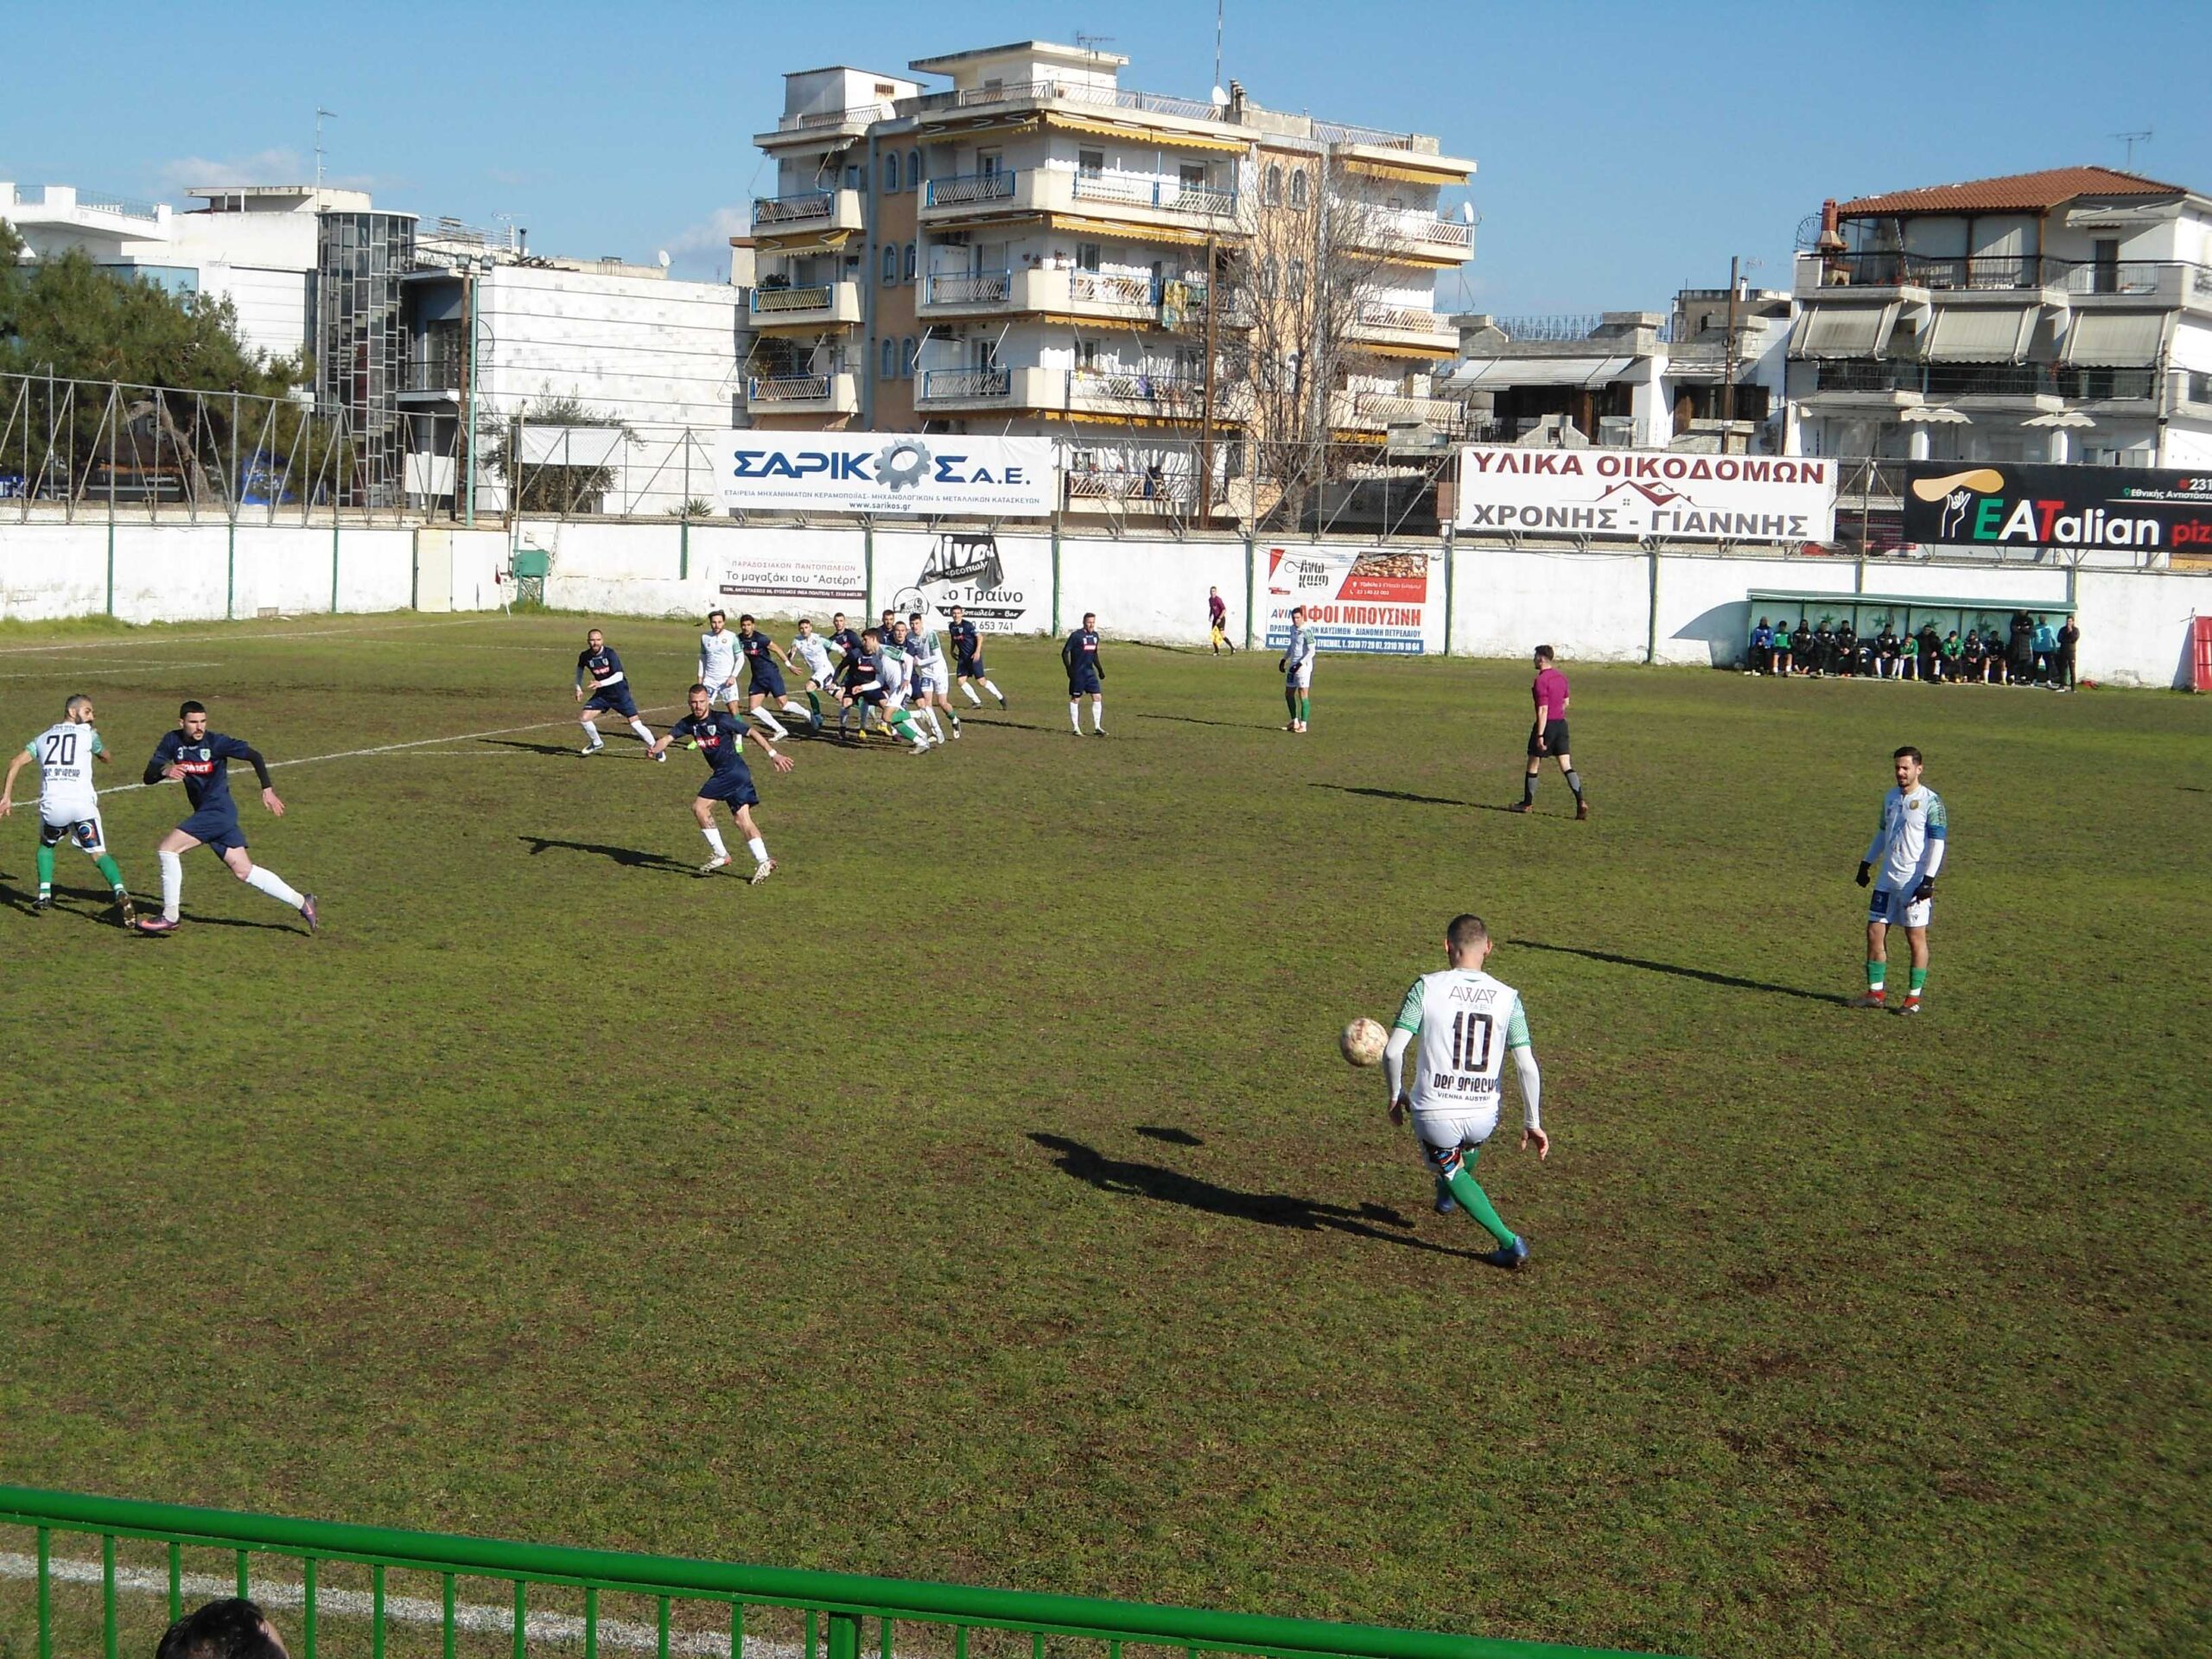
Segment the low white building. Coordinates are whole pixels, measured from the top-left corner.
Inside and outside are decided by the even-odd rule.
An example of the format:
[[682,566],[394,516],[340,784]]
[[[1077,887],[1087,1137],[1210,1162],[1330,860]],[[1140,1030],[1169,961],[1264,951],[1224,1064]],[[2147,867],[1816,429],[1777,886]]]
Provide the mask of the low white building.
[[[408,496],[416,505],[462,507],[472,404],[479,457],[476,507],[499,511],[506,498],[500,460],[518,439],[524,469],[550,467],[605,474],[605,487],[589,491],[591,511],[674,513],[687,499],[713,497],[707,435],[745,422],[741,365],[747,347],[744,289],[734,284],[671,280],[661,265],[542,256],[442,221],[418,241],[419,269],[405,279],[406,365],[398,399],[409,424]],[[570,401],[622,430],[616,439],[584,429],[531,431],[531,416],[556,401]]]

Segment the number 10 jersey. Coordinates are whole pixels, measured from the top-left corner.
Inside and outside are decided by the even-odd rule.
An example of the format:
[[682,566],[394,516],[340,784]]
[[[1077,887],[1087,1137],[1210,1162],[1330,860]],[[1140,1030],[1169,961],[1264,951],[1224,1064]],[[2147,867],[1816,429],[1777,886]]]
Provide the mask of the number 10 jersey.
[[1408,1093],[1415,1113],[1496,1113],[1499,1106],[1502,1068],[1508,1049],[1530,1046],[1524,1014],[1517,992],[1483,972],[1453,968],[1422,976],[1411,985],[1394,1024],[1418,1036],[1418,1061]]

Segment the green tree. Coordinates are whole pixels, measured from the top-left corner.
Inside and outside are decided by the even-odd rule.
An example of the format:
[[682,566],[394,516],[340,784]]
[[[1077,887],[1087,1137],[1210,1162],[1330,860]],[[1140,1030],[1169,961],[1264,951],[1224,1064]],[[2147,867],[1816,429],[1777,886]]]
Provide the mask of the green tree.
[[[521,512],[563,516],[598,511],[604,495],[616,482],[613,466],[563,466],[550,462],[534,462],[513,453],[516,427],[511,423],[488,451],[489,462],[501,480],[517,486],[512,492]],[[571,396],[547,396],[534,401],[523,410],[520,424],[524,427],[591,427],[620,430],[626,442],[636,443],[639,436],[627,424],[609,412],[594,410]]]

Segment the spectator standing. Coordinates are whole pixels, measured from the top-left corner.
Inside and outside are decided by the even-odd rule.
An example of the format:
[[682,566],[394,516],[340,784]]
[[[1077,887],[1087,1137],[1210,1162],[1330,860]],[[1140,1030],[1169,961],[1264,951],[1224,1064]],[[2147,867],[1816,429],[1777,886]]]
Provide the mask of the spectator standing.
[[2033,645],[2034,624],[2026,613],[2016,611],[2010,620],[2007,657],[2007,681],[2012,683],[2025,683],[2031,678],[2034,661]]
[[2060,682],[2062,689],[2071,691],[2076,688],[2076,654],[2080,632],[2077,619],[2069,613],[2057,633],[2059,657]]
[[2045,617],[2038,616],[2032,638],[2034,658],[2034,678],[2037,684],[2054,684],[2057,664],[2058,639]]

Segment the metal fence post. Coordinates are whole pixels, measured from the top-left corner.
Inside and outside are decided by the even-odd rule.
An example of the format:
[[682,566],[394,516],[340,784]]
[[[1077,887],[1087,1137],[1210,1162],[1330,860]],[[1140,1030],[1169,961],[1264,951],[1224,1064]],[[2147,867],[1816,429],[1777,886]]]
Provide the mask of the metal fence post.
[[860,1618],[849,1613],[833,1612],[829,1616],[828,1628],[827,1659],[859,1659],[861,1630]]

